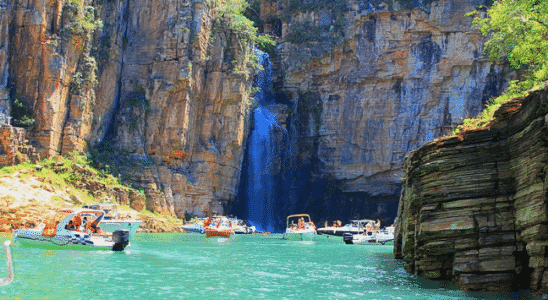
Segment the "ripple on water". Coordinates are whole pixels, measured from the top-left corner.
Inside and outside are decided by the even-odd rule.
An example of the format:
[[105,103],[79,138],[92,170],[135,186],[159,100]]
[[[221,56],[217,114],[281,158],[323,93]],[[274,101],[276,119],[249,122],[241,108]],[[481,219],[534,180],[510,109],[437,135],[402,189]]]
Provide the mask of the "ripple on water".
[[[341,298],[380,299],[477,299],[474,295],[460,292],[449,286],[441,284],[433,285],[405,272],[403,262],[392,259],[391,247],[350,247],[341,241],[318,240],[314,245],[288,243],[279,239],[259,236],[243,236],[233,240],[222,242],[204,239],[203,235],[151,234],[138,234],[129,251],[123,253],[72,251],[46,251],[15,246],[12,250],[15,268],[15,281],[0,290],[0,296],[27,299],[38,298],[65,299],[67,294],[76,299],[196,299],[337,299]],[[488,298],[496,299],[499,294],[489,294]],[[534,299],[527,296],[520,299]]]

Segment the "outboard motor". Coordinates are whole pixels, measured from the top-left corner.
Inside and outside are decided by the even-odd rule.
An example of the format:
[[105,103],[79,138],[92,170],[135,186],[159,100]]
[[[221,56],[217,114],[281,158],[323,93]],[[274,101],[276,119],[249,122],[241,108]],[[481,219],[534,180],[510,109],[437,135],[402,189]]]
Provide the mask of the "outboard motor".
[[353,234],[348,232],[343,234],[343,241],[347,244],[353,244]]
[[112,249],[114,251],[123,251],[125,247],[129,244],[129,230],[123,229],[119,229],[114,231],[112,235],[112,239],[114,243],[114,245]]

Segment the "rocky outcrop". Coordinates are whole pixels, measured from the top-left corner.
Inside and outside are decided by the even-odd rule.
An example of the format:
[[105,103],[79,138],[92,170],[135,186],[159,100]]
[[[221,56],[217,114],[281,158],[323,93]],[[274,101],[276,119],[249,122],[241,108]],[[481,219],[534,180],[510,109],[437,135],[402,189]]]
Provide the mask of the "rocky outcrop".
[[398,214],[396,230],[395,256],[405,260],[409,272],[431,279],[451,279],[459,287],[466,290],[508,291],[523,288],[543,293],[548,291],[547,229],[548,219],[546,212],[548,205],[547,193],[548,143],[548,87],[524,97],[511,100],[503,104],[495,113],[494,120],[487,127],[431,142],[411,153],[405,160],[405,176]]
[[[482,53],[483,39],[478,31],[471,30],[471,19],[463,15],[488,1],[350,1],[261,1],[260,10],[264,31],[277,37],[278,45],[271,59],[274,60],[276,100],[289,106],[294,113],[290,122],[296,129],[293,137],[298,147],[296,164],[310,179],[303,185],[310,191],[301,193],[301,200],[312,201],[302,208],[319,216],[346,218],[361,216],[394,218],[399,193],[403,158],[412,150],[448,132],[465,118],[477,115],[491,96],[499,94],[504,83],[502,66],[491,64]],[[337,206],[349,207],[339,214]]]

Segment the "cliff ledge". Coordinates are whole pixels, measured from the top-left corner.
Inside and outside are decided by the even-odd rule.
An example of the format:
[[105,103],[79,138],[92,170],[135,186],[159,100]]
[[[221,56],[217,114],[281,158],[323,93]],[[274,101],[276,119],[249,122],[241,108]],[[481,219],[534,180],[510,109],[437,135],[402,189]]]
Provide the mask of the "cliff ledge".
[[548,216],[547,212],[548,130],[548,86],[524,97],[511,100],[503,104],[496,112],[493,120],[486,128],[465,132],[460,135],[433,141],[414,151],[405,160],[404,167],[405,177],[398,212],[395,247],[395,258],[404,258],[409,272],[431,279],[449,279],[460,288],[466,290],[505,291],[528,289],[537,293],[548,293]]

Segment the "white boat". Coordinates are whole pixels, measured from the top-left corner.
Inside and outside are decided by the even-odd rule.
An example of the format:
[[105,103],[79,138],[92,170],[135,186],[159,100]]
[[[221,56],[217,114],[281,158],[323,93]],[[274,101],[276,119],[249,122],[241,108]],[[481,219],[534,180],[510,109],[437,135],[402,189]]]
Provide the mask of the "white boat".
[[[14,243],[18,242],[23,246],[44,248],[55,250],[105,250],[122,251],[129,243],[129,231],[124,229],[115,230],[111,233],[94,228],[101,227],[101,222],[104,215],[104,211],[85,209],[63,209],[57,211],[55,216],[57,220],[62,219],[54,223],[42,224],[35,228],[27,229],[19,229],[14,232]],[[89,218],[86,224],[78,224],[79,220],[85,220]],[[70,226],[74,224],[79,226]]]
[[181,228],[188,232],[194,232],[204,234],[205,232],[204,224],[205,218],[202,219],[204,220],[200,219],[199,218],[197,222],[189,223],[182,225]]
[[[283,239],[289,240],[304,241],[312,241],[317,234],[313,224],[308,214],[295,214],[287,217],[286,230],[283,235]],[[293,224],[295,220],[297,220],[297,224]],[[289,223],[291,219],[291,224]]]
[[129,231],[129,236],[130,240],[133,239],[140,225],[144,221],[127,218],[124,218],[118,211],[118,205],[115,203],[100,203],[98,204],[86,205],[82,207],[84,208],[97,210],[101,210],[105,212],[105,215],[101,223],[101,227],[104,231],[109,232],[113,232],[119,229],[125,229]]
[[365,228],[367,223],[376,224],[376,220],[366,219],[362,219],[358,220],[351,220],[350,223],[340,227],[334,226],[329,226],[316,229],[319,233],[323,234],[339,236],[342,236],[347,233],[356,234],[360,234],[365,232]]
[[387,243],[393,242],[394,238],[394,227],[387,227],[383,229],[378,231],[367,232],[360,234],[355,234],[347,233],[343,235],[343,241],[347,244],[381,244],[383,245]]
[[240,219],[234,218],[230,218],[229,220],[232,225],[235,234],[252,234],[256,232],[256,228],[255,226],[251,226],[246,223],[246,221]]

